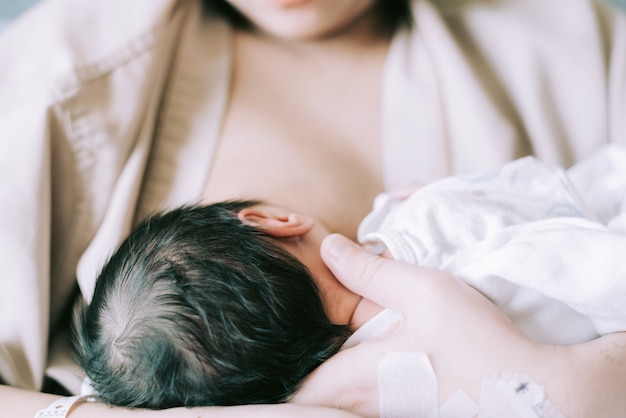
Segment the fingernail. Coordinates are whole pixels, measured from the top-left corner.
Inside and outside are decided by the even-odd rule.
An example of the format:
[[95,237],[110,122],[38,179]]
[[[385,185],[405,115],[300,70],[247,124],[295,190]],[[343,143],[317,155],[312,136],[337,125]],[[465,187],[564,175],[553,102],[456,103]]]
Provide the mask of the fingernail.
[[347,248],[354,244],[349,240],[341,235],[337,234],[332,234],[325,238],[323,244],[326,250],[326,254],[336,260],[340,258]]

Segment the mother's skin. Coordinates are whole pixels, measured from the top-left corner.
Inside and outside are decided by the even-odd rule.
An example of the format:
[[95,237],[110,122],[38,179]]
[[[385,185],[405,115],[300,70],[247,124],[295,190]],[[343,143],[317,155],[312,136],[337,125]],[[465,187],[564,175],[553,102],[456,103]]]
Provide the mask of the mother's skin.
[[[263,33],[237,32],[235,39],[235,69],[230,102],[227,111],[221,138],[204,194],[206,203],[240,197],[257,198],[295,210],[307,209],[310,214],[332,230],[354,238],[359,221],[370,211],[372,200],[383,189],[380,136],[380,82],[390,37],[370,11],[374,0],[320,0],[316,19],[285,13],[274,19],[269,1],[236,0],[231,2],[244,10],[251,9],[249,17],[262,27]],[[343,6],[339,12],[335,10],[340,2]]]

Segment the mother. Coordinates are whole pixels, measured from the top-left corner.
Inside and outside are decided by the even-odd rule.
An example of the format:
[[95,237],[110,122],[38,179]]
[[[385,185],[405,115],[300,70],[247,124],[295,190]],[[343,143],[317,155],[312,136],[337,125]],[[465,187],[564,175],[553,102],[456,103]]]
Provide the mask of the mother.
[[[0,129],[4,137],[0,149],[2,264],[4,268],[0,296],[0,375],[5,384],[37,391],[54,381],[76,391],[79,380],[72,371],[66,347],[69,308],[77,295],[89,299],[98,267],[131,226],[155,210],[198,200],[211,201],[234,197],[259,198],[314,215],[333,230],[351,237],[377,192],[413,181],[427,182],[449,174],[470,172],[532,153],[551,163],[569,165],[606,142],[626,142],[626,23],[624,17],[600,2],[589,0],[441,1],[409,0],[204,0],[172,0],[50,0],[43,3],[0,37]],[[0,404],[25,417],[51,401],[47,396],[0,387]],[[78,407],[76,414],[96,415],[97,404]],[[123,416],[127,411],[105,410],[106,416]],[[608,346],[623,362],[626,354]]]

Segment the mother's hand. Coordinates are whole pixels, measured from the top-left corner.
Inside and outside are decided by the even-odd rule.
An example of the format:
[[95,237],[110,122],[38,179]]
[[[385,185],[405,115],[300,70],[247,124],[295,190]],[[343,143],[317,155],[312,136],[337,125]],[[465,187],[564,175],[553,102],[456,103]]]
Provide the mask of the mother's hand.
[[378,359],[382,352],[413,351],[426,353],[437,375],[439,384],[439,400],[444,401],[460,387],[478,403],[482,379],[497,377],[498,372],[530,371],[537,367],[541,368],[555,357],[523,335],[494,305],[478,292],[445,272],[372,256],[341,236],[331,234],[322,245],[322,255],[328,266],[342,283],[355,292],[385,307],[401,312],[403,317],[397,326],[382,338],[342,351],[318,368],[307,380],[303,388],[294,399],[296,403],[325,405],[343,408],[368,416],[379,416]]

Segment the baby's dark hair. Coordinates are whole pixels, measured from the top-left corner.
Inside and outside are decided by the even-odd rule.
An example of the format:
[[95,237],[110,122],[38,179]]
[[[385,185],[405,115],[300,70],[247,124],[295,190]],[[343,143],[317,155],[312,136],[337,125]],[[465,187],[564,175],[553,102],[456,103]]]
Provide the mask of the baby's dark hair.
[[107,403],[123,406],[156,409],[180,406],[219,405],[285,402],[298,387],[302,379],[322,362],[338,351],[349,335],[348,326],[332,324],[326,314],[317,288],[308,269],[294,257],[274,243],[272,239],[255,228],[242,223],[236,213],[257,203],[252,201],[232,201],[205,206],[187,206],[150,217],[135,228],[110,258],[99,275],[91,304],[77,308],[75,314],[75,354],[98,396]]

